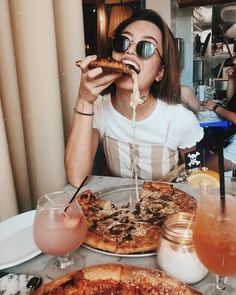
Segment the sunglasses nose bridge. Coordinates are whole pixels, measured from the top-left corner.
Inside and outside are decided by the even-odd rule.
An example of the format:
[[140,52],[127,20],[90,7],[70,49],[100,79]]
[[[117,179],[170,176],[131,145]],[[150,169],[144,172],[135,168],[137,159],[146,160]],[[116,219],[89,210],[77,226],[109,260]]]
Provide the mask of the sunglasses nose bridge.
[[136,43],[135,42],[131,42],[130,40],[128,47],[125,51],[127,53],[132,54],[136,54],[134,55],[138,54],[136,52]]

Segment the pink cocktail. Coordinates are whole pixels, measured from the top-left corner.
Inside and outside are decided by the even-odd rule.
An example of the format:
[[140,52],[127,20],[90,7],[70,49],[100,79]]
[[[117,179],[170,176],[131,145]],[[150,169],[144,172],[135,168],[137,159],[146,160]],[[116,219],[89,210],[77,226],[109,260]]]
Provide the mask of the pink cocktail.
[[56,256],[46,267],[46,273],[49,278],[54,278],[63,274],[63,273],[81,268],[84,264],[81,257],[76,253],[72,254],[83,242],[87,233],[87,224],[85,216],[78,202],[75,200],[68,206],[71,196],[68,192],[64,192],[56,192],[44,195],[38,201],[34,222],[33,233],[35,242],[39,249],[46,254]]

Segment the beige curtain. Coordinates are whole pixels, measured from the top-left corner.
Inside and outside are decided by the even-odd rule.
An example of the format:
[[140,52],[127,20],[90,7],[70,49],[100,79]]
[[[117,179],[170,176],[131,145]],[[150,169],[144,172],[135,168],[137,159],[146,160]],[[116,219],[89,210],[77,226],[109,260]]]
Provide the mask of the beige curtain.
[[80,71],[75,66],[75,61],[84,57],[84,36],[82,6],[82,0],[0,0],[0,137],[0,221],[10,217],[20,212],[34,209],[38,198],[44,193],[62,189],[67,183],[64,166],[64,155],[65,143],[72,117],[72,112],[76,97],[80,75]]

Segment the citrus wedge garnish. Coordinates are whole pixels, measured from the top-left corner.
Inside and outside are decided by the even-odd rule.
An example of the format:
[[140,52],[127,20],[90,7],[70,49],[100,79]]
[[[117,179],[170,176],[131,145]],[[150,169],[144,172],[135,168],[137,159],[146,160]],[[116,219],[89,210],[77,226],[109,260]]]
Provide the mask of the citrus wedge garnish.
[[188,184],[191,186],[195,188],[199,188],[200,182],[205,186],[213,188],[215,188],[219,187],[219,175],[217,172],[210,170],[203,170],[195,172],[194,172],[189,175],[187,179]]

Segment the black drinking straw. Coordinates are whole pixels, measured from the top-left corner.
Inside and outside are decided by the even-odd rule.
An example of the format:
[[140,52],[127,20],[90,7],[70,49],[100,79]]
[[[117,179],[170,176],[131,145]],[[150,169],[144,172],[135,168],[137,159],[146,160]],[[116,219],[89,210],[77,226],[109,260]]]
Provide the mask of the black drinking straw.
[[88,176],[86,176],[78,188],[69,202],[68,205],[64,210],[65,213],[69,207],[69,204],[71,204],[77,195],[80,190],[81,189],[88,178]]
[[218,165],[219,169],[220,185],[220,191],[221,205],[222,213],[224,213],[225,207],[225,188],[224,171],[224,163],[223,150],[223,146],[222,144],[218,146]]

